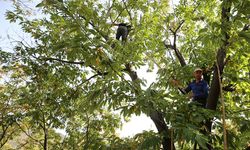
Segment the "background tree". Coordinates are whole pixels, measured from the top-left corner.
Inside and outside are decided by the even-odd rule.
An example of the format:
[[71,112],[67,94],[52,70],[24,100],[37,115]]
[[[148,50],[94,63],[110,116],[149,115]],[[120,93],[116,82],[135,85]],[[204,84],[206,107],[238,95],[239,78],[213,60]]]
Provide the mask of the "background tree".
[[[9,59],[1,64],[8,67],[15,72],[14,62],[18,63],[19,73],[9,76],[18,93],[10,96],[18,104],[20,119],[16,121],[21,131],[25,133],[36,142],[38,146],[48,149],[65,147],[69,148],[80,147],[84,149],[108,148],[141,149],[190,149],[196,141],[203,148],[209,148],[206,144],[210,145],[215,149],[222,149],[223,136],[221,131],[224,127],[227,131],[229,147],[233,149],[246,147],[249,140],[249,90],[249,13],[247,9],[250,5],[249,1],[233,1],[201,0],[195,1],[183,0],[171,10],[167,1],[161,2],[140,0],[120,1],[83,1],[79,0],[69,1],[52,1],[44,0],[35,7],[44,15],[36,18],[27,17],[27,13],[20,3],[14,3],[15,11],[8,11],[6,16],[9,21],[19,23],[24,31],[30,34],[32,38],[32,42],[18,41],[12,55],[17,59],[13,60]],[[209,97],[206,110],[195,107],[189,107],[187,97],[183,96],[169,83],[174,77],[188,84],[192,78],[192,69],[197,66],[210,68],[214,65]],[[129,117],[133,114],[139,115],[143,112],[150,117],[158,129],[158,134],[147,132],[141,133],[130,139],[122,139],[117,136],[114,130],[120,126],[120,117],[111,113],[118,110],[125,117]],[[223,93],[225,99],[227,126],[222,126],[221,115],[221,105],[219,95],[219,83],[220,79],[223,85],[234,84],[237,91]],[[125,44],[115,40],[115,29],[110,24],[128,22],[132,25],[132,29]],[[148,71],[157,70],[155,82],[148,86],[146,85],[147,81],[137,74],[139,69],[144,66],[148,66]],[[212,132],[205,134],[200,133],[201,127],[200,122],[212,118],[213,125]],[[66,132],[66,136],[62,138],[54,132],[54,128],[63,128]],[[218,78],[217,62],[222,79]],[[2,58],[8,58],[6,53],[1,52]],[[26,123],[29,128],[22,128]],[[3,99],[4,104],[8,99]],[[11,91],[11,87],[5,90]]]

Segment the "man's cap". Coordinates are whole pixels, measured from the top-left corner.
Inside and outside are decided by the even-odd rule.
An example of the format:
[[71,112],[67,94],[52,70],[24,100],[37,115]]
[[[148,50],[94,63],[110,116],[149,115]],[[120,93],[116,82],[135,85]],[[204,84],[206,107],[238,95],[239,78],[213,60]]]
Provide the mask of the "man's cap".
[[200,68],[197,68],[193,71],[195,72],[199,71],[203,72],[204,71]]

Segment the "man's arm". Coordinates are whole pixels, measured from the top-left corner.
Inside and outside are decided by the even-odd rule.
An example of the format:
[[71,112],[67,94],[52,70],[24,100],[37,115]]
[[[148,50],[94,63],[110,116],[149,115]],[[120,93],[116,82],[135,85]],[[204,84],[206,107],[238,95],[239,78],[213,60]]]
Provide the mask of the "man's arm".
[[186,94],[191,91],[191,88],[189,84],[188,87],[184,88],[180,86],[179,85],[179,81],[178,81],[174,79],[172,82],[173,82],[174,86],[176,86],[178,89],[182,94]]
[[180,87],[178,87],[179,91],[183,94],[186,94],[188,92],[184,91],[186,90]]

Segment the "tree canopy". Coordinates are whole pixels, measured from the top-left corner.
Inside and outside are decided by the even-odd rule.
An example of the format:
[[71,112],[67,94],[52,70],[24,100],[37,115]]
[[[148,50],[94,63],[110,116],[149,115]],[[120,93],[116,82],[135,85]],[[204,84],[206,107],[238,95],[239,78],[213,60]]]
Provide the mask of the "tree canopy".
[[[19,24],[23,31],[30,35],[30,39],[21,39],[14,42],[15,46],[10,53],[1,47],[0,56],[1,65],[0,106],[0,147],[4,149],[12,148],[18,149],[109,149],[192,149],[196,144],[204,149],[248,149],[250,142],[250,30],[250,0],[180,0],[178,5],[170,6],[170,1],[142,0],[44,0],[36,3],[36,7],[31,10],[21,1],[13,1],[14,11],[6,11],[6,19]],[[184,86],[193,79],[192,73],[195,67],[206,68],[210,77],[210,88],[206,109],[190,104],[188,96],[182,95],[172,83],[172,79],[177,79]],[[145,131],[132,137],[122,138],[115,132],[123,125],[121,119],[144,113],[150,117],[156,126],[158,132]],[[132,28],[125,43],[115,39],[117,27],[113,25],[119,23],[129,23]],[[148,72],[156,71],[156,79],[150,86],[144,77],[138,75],[141,67],[147,67]],[[55,129],[65,129],[65,135],[58,134]],[[222,116],[225,109],[225,124]],[[227,147],[223,138],[226,134]],[[30,11],[37,11],[36,16]]]

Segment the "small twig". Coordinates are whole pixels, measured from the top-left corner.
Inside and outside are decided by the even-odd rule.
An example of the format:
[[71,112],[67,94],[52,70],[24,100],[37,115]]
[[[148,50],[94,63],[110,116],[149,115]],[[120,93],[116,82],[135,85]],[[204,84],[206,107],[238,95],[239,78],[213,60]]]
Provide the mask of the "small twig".
[[174,49],[174,46],[170,44],[165,44],[164,42],[165,47],[167,48]]
[[113,0],[111,6],[110,5],[111,1],[110,3],[110,0],[109,0],[108,5],[109,7],[107,11],[107,17],[106,18],[109,16],[112,23],[113,23],[112,18],[110,12],[113,7],[113,4],[115,0]]
[[[42,60],[49,61],[47,60],[54,61],[58,61],[63,63],[76,64],[84,65],[86,63],[84,62],[77,62],[73,61],[63,60],[57,58],[47,57],[43,57],[45,58],[40,58],[40,60]],[[39,59],[39,58],[38,57],[38,59]]]
[[172,33],[173,34],[176,32],[170,28],[169,29]]
[[18,122],[16,122],[16,123],[26,136],[27,136],[33,140],[38,143],[42,146],[44,145],[38,140],[34,138],[24,130]]
[[98,73],[90,77],[84,81],[79,85],[81,85],[89,81],[97,76],[102,75],[107,75],[109,73],[107,72],[103,73],[99,72]]
[[20,149],[29,143],[28,141],[25,141],[25,143],[20,143],[20,147],[19,145],[16,149]]
[[122,9],[116,18],[115,18],[114,22],[118,21],[117,20],[120,16],[124,10],[126,8],[123,8],[123,11]]
[[242,110],[234,111],[231,113],[235,114],[233,113],[237,113],[237,114],[241,112],[250,111],[250,109],[246,109]]
[[[127,11],[130,18],[130,22],[132,23],[132,17],[130,11],[129,11],[127,6],[124,0],[122,0],[126,10]],[[132,25],[132,24],[131,23],[131,25]]]
[[175,31],[176,34],[178,31],[182,26],[185,21],[186,20],[182,20],[181,22]]

